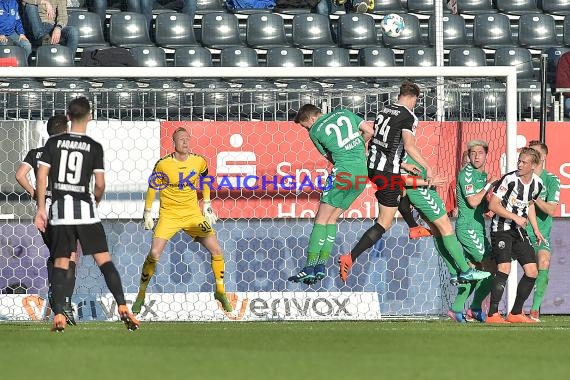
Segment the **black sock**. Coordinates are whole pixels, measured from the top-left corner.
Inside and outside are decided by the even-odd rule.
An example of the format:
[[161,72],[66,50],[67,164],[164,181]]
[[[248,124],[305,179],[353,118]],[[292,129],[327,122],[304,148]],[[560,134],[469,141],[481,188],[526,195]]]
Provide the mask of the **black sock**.
[[52,295],[53,303],[51,306],[53,311],[54,315],[61,314],[63,313],[63,307],[65,300],[65,282],[66,270],[61,268],[54,267],[52,273],[52,281],[50,287],[50,291]]
[[404,220],[410,229],[411,228],[418,227],[418,225],[412,214],[411,205],[409,199],[407,195],[403,195],[405,196],[401,197],[400,202],[398,206],[398,210]]
[[75,285],[76,277],[76,263],[72,261],[70,261],[68,270],[66,274],[66,291],[65,295],[66,297],[65,302],[70,304],[71,300],[71,296],[72,297]]
[[48,284],[51,284],[52,282],[53,274],[54,262],[54,258],[50,255],[48,259],[47,260],[46,266],[47,268],[47,272]]
[[508,274],[498,271],[495,275],[493,281],[491,289],[490,305],[488,315],[490,316],[498,312],[498,306],[500,302],[503,295],[506,284],[508,278]]
[[111,260],[99,267],[105,279],[106,284],[108,288],[113,295],[118,305],[125,305],[126,303],[121,281],[119,274]]
[[351,257],[353,262],[366,250],[371,247],[381,238],[385,231],[384,227],[377,223],[376,222],[373,226],[366,231],[352,250],[351,253]]
[[524,303],[529,296],[534,286],[536,278],[531,278],[526,276],[526,274],[522,276],[522,277],[518,284],[517,289],[517,293],[511,312],[513,314],[521,314]]

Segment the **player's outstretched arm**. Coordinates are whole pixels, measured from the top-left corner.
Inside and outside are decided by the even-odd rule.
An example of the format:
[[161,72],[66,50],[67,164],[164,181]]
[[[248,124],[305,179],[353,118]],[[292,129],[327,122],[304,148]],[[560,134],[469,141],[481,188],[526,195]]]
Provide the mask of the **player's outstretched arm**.
[[15,174],[15,178],[18,183],[23,187],[25,191],[29,193],[32,198],[35,198],[35,190],[28,178],[28,174],[32,168],[26,163],[21,163],[17,170]]

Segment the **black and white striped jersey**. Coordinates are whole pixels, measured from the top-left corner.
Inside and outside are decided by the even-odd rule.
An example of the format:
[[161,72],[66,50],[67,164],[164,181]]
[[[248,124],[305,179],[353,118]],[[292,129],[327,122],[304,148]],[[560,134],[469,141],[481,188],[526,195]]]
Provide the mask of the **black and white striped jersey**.
[[93,194],[90,189],[90,184],[93,173],[104,171],[103,156],[103,150],[101,145],[90,137],[83,134],[71,133],[65,133],[51,137],[46,143],[42,154],[38,161],[39,165],[44,165],[50,167],[48,178],[52,192],[52,203],[49,216],[50,224],[55,225],[67,225],[90,224],[100,222]]
[[415,131],[418,124],[418,119],[406,106],[395,103],[380,110],[375,120],[374,127],[374,135],[369,143],[367,163],[370,170],[390,172],[398,174],[400,171],[400,164],[405,154],[402,133],[411,133],[415,135]]
[[[525,218],[528,216],[528,208],[531,203],[538,198],[544,186],[540,177],[533,173],[532,180],[527,184],[523,183],[520,178],[517,170],[504,175],[495,187],[493,194],[500,198],[502,206],[508,211]],[[492,220],[491,227],[491,232],[506,231],[518,227],[513,220],[494,215]]]
[[[23,162],[31,167],[33,171],[34,175],[34,179],[37,178],[38,164],[38,160],[41,156],[45,147],[38,148],[30,149],[23,160]],[[48,184],[46,192],[46,197],[48,200],[51,196],[51,192],[49,184],[49,179]]]

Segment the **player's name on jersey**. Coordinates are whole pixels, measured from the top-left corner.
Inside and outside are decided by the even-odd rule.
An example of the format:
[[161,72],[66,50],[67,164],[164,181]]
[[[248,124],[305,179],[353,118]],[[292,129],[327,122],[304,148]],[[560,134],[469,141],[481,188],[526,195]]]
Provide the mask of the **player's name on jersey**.
[[86,142],[69,140],[59,140],[57,143],[57,148],[60,148],[76,150],[81,150],[89,152],[91,151],[91,144]]
[[61,191],[82,193],[86,192],[86,190],[85,186],[67,184],[63,183],[55,182],[53,186],[54,186],[54,188]]

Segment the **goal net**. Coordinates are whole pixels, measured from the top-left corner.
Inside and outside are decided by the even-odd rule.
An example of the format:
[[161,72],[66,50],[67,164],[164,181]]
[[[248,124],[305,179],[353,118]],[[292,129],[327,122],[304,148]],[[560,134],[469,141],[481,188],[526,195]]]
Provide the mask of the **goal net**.
[[[178,321],[383,319],[444,316],[456,291],[449,283],[448,272],[436,252],[431,238],[409,240],[407,226],[399,219],[374,247],[366,252],[354,266],[345,285],[338,279],[337,255],[347,253],[377,216],[377,204],[371,187],[339,219],[338,232],[325,279],[311,286],[286,281],[304,265],[308,240],[319,199],[320,185],[331,167],[316,151],[305,130],[291,121],[297,109],[306,102],[318,105],[326,112],[345,107],[371,121],[382,106],[396,100],[402,75],[418,77],[416,68],[348,68],[344,69],[294,68],[278,74],[262,67],[252,71],[224,68],[193,70],[191,80],[186,72],[174,67],[166,76],[146,68],[129,68],[129,72],[94,68],[90,79],[71,79],[85,74],[73,69],[43,71],[39,68],[8,68],[0,94],[4,106],[0,121],[2,131],[0,155],[1,193],[0,320],[43,320],[51,314],[46,299],[48,288],[45,263],[49,254],[32,222],[36,206],[14,179],[14,174],[28,150],[43,145],[46,139],[45,123],[52,114],[64,113],[67,101],[82,93],[93,102],[94,119],[87,132],[104,147],[107,186],[105,196],[99,207],[113,260],[118,267],[129,304],[137,295],[141,266],[149,250],[153,231],[144,231],[141,221],[149,178],[156,160],[172,150],[172,131],[182,126],[191,134],[191,150],[206,157],[210,175],[216,179],[211,204],[220,218],[214,226],[225,256],[225,286],[235,311],[226,314],[213,297],[214,281],[208,252],[184,233],[177,233],[166,247],[148,289],[140,319]],[[421,97],[415,111],[420,121],[416,142],[432,165],[449,179],[449,185],[437,189],[451,212],[453,207],[454,180],[467,142],[475,138],[489,141],[490,151],[487,169],[492,176],[513,166],[516,127],[516,87],[512,68],[473,68],[466,78],[464,68],[421,68]],[[73,303],[79,321],[116,320],[116,306],[97,267],[89,257],[80,257]],[[128,78],[108,85],[112,77]],[[153,215],[158,217],[158,202],[154,202]],[[36,82],[22,80],[32,74]]]

